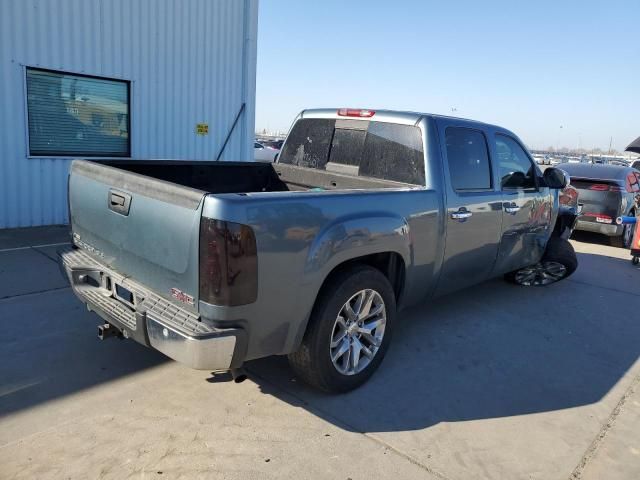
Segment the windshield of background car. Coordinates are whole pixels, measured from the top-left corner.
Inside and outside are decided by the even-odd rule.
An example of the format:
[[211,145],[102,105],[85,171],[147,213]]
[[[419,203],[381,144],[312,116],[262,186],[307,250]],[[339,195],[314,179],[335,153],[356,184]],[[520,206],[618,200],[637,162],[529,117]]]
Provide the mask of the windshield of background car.
[[417,126],[381,122],[345,119],[301,119],[296,122],[290,133],[279,158],[280,163],[324,170],[356,176],[370,177],[418,185],[425,185],[424,156],[421,131]]

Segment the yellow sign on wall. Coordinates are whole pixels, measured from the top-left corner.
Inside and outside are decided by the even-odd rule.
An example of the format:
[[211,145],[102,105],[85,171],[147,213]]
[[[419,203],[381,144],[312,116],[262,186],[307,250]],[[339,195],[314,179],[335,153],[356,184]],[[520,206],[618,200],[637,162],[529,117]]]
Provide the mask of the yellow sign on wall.
[[209,129],[209,127],[207,123],[197,123],[196,126],[196,133],[199,135],[208,135]]

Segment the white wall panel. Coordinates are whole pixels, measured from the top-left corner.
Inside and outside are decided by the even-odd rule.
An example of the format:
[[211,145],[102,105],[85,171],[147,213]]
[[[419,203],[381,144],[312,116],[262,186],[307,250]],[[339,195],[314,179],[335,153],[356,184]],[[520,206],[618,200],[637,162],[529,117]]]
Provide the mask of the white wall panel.
[[[28,66],[131,80],[131,149],[134,160],[153,158],[207,160],[215,158],[243,102],[247,106],[225,150],[222,159],[247,160],[253,158],[258,0],[0,0],[0,228],[65,223],[67,219],[66,198],[66,183],[70,158],[28,158],[26,123],[24,68]],[[197,136],[194,129],[199,122],[209,123],[209,136]]]

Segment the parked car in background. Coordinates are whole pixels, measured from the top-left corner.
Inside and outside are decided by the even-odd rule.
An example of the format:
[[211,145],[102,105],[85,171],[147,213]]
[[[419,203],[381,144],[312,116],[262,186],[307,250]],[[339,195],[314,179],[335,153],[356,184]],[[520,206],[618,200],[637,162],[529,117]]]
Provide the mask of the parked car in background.
[[254,142],[254,160],[261,162],[274,162],[279,154],[279,150],[269,146],[262,144],[264,143]]
[[569,174],[571,179],[571,185],[578,190],[578,201],[582,208],[577,223],[576,230],[581,230],[599,233],[609,236],[611,245],[629,249],[633,234],[632,225],[616,225],[616,217],[624,215],[634,216],[639,209],[640,201],[640,172],[628,166],[624,166],[580,163],[582,164],[564,164],[561,168]]
[[516,135],[504,128],[473,121],[420,113],[347,109],[304,110],[295,120],[277,163],[114,160],[72,162],[69,183],[69,207],[74,248],[60,253],[62,266],[78,298],[105,320],[99,334],[132,338],[194,368],[214,371],[239,368],[247,360],[274,355],[289,355],[290,364],[300,378],[324,391],[349,391],[366,381],[380,364],[391,341],[398,310],[500,276],[522,286],[542,286],[567,278],[577,267],[576,255],[568,239],[578,213],[569,196],[561,201],[560,196],[569,182],[565,171],[550,167],[542,173]]
[[535,161],[538,165],[551,165],[551,157],[548,155],[538,154],[534,154],[533,157]]
[[265,140],[260,142],[261,143],[265,146],[266,146],[279,150],[281,149],[283,144],[284,144],[284,140]]

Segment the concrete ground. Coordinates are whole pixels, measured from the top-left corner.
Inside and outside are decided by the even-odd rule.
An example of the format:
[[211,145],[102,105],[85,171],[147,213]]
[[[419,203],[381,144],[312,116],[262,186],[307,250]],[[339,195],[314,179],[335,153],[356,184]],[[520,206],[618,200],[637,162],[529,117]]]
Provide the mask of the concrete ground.
[[130,341],[99,341],[95,334],[98,318],[84,309],[60,277],[54,259],[57,244],[68,238],[62,229],[42,229],[0,234],[0,478],[309,478],[348,479],[386,478],[465,479],[640,479],[640,269],[631,265],[627,252],[603,245],[598,237],[581,236],[574,242],[581,266],[571,279],[546,288],[517,288],[497,279],[403,313],[392,346],[382,367],[366,386],[341,397],[319,394],[296,381],[284,358],[270,358],[248,364],[249,380],[237,386],[226,377],[188,369]]

